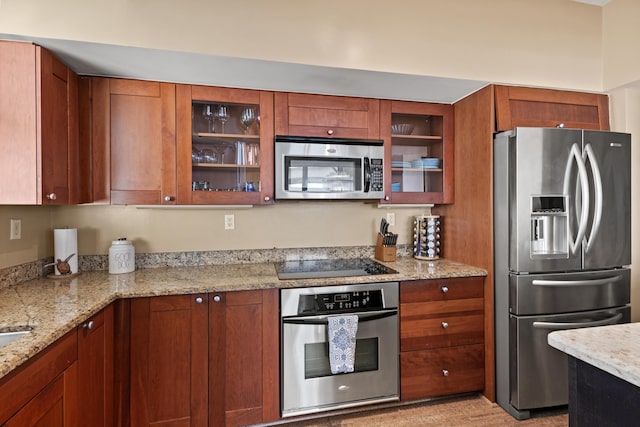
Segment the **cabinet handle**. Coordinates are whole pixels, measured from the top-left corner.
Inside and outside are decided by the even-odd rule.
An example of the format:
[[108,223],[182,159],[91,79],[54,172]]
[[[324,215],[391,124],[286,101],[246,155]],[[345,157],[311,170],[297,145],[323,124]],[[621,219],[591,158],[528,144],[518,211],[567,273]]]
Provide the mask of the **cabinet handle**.
[[264,199],[265,202],[267,202],[271,200],[270,196],[265,196]]
[[443,369],[442,372],[443,376],[447,377],[448,375],[449,377],[449,371],[447,369]]
[[334,134],[334,130],[330,129],[327,131],[328,136],[329,135],[333,135]]
[[447,329],[449,326],[448,322],[442,322],[441,325],[442,323],[442,328],[445,329]]
[[165,196],[164,199],[167,202],[173,201],[174,199],[174,197],[172,196]]
[[83,324],[83,328],[88,329],[92,329],[94,324],[94,322],[92,321],[88,321],[90,322],[87,322]]
[[448,293],[449,289],[447,286],[442,286],[441,289],[442,293],[446,293],[444,294]]
[[221,297],[219,295],[215,295],[213,298],[214,303],[215,302],[219,302],[221,301]]
[[195,301],[197,304],[201,304],[203,301],[202,297],[197,297],[195,300]]
[[56,200],[57,198],[57,197],[56,193],[49,193],[51,194],[47,194],[46,197],[49,200]]

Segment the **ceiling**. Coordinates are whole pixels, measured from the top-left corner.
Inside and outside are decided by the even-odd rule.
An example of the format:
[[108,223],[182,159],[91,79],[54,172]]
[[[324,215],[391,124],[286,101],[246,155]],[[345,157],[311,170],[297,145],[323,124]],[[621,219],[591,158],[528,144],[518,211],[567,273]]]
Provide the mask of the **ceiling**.
[[0,39],[32,41],[52,51],[66,64],[79,74],[86,75],[117,77],[182,83],[282,91],[407,100],[443,103],[453,103],[487,85],[488,81],[481,81],[329,67],[201,54],[77,41],[24,36],[0,33]]

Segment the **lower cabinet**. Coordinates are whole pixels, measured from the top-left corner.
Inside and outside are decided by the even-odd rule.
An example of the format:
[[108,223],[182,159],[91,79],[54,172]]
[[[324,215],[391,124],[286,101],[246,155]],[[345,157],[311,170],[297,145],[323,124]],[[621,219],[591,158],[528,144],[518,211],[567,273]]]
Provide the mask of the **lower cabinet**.
[[236,426],[275,420],[279,415],[278,346],[278,306],[277,289],[207,294],[185,295],[131,299],[130,314],[130,426]]
[[425,280],[402,283],[400,289],[400,347],[401,399],[405,401],[482,390],[484,386],[484,314],[483,285],[484,277],[471,277],[439,280]]
[[53,427],[78,427],[78,393],[77,332],[73,330],[46,349],[39,355],[1,380],[0,385],[0,394],[3,398],[0,407],[0,424],[7,427],[28,427],[32,426]]

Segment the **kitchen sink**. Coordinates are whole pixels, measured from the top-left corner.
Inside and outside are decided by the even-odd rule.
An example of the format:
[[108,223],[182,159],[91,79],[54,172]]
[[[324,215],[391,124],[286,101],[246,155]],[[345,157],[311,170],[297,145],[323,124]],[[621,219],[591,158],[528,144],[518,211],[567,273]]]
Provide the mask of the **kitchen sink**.
[[23,331],[4,332],[0,332],[0,348],[5,346],[27,334],[30,333],[30,330],[21,330]]

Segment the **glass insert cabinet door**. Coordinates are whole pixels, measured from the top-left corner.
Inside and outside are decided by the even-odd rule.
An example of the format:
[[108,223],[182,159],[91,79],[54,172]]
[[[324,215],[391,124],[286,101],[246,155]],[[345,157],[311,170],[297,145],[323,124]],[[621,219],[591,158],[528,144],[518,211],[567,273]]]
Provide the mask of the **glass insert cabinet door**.
[[453,111],[451,105],[391,101],[386,103],[387,115],[381,131],[387,145],[385,150],[387,186],[386,194],[392,203],[451,203],[453,183],[453,148],[452,144],[453,132]]
[[178,102],[182,104],[185,124],[180,128],[181,161],[185,165],[179,178],[182,199],[194,204],[263,204],[272,202],[272,169],[271,162],[263,160],[273,156],[273,105],[271,93],[249,90],[190,86],[188,97],[178,95]]

